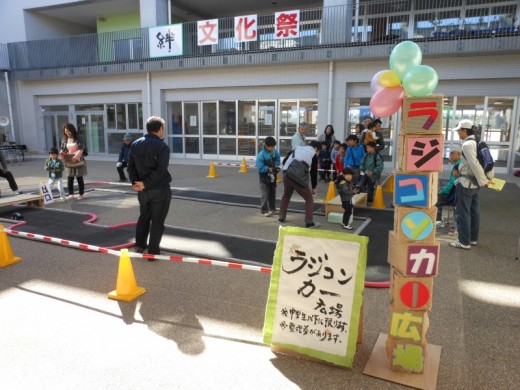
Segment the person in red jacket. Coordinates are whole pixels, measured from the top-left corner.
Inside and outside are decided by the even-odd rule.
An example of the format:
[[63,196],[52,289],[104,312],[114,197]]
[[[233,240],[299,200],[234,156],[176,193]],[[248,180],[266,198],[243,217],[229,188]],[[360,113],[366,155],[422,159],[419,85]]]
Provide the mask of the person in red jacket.
[[343,169],[345,168],[346,154],[347,144],[343,143],[342,143],[339,148],[339,152],[335,160],[335,169],[338,177],[342,176]]

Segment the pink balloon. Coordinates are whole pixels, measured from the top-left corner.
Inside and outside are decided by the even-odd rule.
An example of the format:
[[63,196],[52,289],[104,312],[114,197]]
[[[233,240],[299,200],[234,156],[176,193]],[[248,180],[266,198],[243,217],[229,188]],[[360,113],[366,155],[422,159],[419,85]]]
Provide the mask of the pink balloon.
[[401,106],[404,95],[404,89],[400,86],[398,87],[391,87],[382,89],[376,92],[372,97],[370,101],[370,108],[371,112],[377,116],[382,117],[388,117],[392,115],[398,111]]
[[371,88],[373,92],[376,92],[384,88],[379,82],[379,78],[381,75],[382,74],[388,70],[381,70],[374,75],[371,81]]

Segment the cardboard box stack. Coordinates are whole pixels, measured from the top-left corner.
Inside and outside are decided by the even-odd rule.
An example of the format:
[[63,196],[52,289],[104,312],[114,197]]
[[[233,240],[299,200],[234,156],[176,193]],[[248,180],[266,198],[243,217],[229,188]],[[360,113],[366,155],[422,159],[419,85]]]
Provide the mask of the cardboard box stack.
[[443,96],[435,95],[424,97],[404,97],[402,111],[402,126],[398,141],[398,169],[395,173],[394,184],[394,203],[395,209],[394,230],[389,233],[388,260],[391,266],[391,295],[388,338],[386,343],[387,359],[392,370],[417,373],[423,373],[427,346],[427,339],[426,335],[429,325],[428,313],[432,306],[433,278],[437,275],[440,249],[439,242],[435,240],[435,222],[437,210],[438,172],[442,171],[444,150],[442,130]]

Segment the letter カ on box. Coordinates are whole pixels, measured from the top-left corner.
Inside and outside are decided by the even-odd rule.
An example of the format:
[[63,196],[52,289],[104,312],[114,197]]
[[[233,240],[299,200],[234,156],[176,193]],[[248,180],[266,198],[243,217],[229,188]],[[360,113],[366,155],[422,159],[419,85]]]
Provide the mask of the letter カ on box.
[[405,276],[432,277],[437,275],[438,269],[440,250],[440,243],[437,241],[433,243],[411,242],[401,242],[394,231],[390,231],[388,243],[388,263],[395,269]]

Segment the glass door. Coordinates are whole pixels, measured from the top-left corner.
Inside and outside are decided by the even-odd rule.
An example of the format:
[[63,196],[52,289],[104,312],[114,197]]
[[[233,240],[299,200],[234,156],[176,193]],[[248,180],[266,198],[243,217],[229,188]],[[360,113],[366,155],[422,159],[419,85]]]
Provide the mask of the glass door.
[[67,113],[44,113],[44,125],[45,147],[45,151],[48,152],[52,147],[59,149],[63,137],[62,128],[65,124],[69,122],[68,115]]
[[184,113],[183,117],[185,125],[184,127],[185,135],[184,142],[185,140],[185,148],[186,157],[200,158],[200,128],[199,130],[200,121],[199,102],[195,102],[193,103],[184,103],[184,107],[183,109]]
[[217,112],[217,102],[202,102],[202,129],[203,147],[202,154],[206,157],[213,158],[217,158],[218,154],[217,131],[217,125],[218,121]]
[[104,112],[91,112],[78,114],[76,116],[76,127],[78,131],[85,139],[87,147],[89,153],[106,153],[106,142]]

